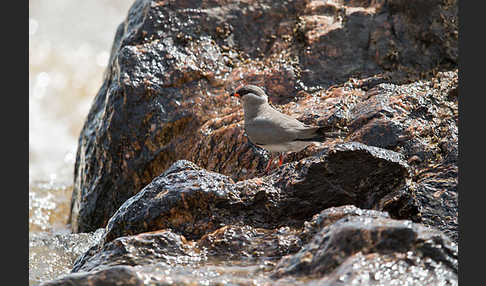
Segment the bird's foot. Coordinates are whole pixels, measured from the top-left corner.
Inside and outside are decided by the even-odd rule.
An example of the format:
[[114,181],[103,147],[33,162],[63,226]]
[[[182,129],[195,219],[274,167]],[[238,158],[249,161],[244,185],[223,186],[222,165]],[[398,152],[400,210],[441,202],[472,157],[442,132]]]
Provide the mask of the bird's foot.
[[279,156],[279,166],[281,166],[283,164],[284,156],[285,155],[281,154]]

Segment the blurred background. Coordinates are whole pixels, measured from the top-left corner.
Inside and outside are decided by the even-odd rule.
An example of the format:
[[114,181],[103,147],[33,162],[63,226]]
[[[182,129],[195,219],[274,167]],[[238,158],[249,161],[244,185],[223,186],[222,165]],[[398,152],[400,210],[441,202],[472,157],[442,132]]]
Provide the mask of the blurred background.
[[92,101],[101,85],[103,73],[108,62],[110,50],[117,26],[124,21],[133,0],[51,0],[47,1],[29,0],[29,7],[29,240],[29,279],[31,285],[54,278],[70,270],[73,257],[85,249],[75,249],[68,244],[83,239],[83,235],[69,236],[68,218],[73,181],[74,166],[78,137]]

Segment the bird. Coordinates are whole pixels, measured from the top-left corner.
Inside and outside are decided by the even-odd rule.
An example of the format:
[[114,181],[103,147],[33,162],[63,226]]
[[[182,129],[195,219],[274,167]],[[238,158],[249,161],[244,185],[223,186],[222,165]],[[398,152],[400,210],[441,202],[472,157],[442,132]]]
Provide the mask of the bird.
[[265,169],[265,174],[269,171],[276,153],[279,153],[279,166],[283,164],[284,155],[281,153],[292,152],[297,152],[302,150],[315,142],[322,142],[326,137],[324,133],[324,127],[307,125],[288,115],[282,113],[274,109],[268,102],[268,97],[262,88],[255,85],[248,84],[238,88],[230,95],[241,99],[244,112],[244,129],[248,138],[253,144],[270,152],[270,158]]

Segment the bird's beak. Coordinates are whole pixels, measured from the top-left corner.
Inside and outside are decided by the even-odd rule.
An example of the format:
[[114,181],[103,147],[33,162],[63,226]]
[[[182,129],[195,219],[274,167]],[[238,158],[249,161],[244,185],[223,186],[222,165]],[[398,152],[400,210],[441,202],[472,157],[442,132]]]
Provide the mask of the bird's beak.
[[238,93],[234,92],[235,93],[231,93],[230,96],[240,97],[240,95]]

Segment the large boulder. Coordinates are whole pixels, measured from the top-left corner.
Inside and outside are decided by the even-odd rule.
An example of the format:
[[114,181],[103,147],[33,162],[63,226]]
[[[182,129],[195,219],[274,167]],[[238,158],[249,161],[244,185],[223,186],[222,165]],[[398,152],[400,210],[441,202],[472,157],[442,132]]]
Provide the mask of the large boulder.
[[[206,169],[226,175],[236,181],[261,176],[269,154],[251,145],[241,128],[242,114],[237,102],[225,95],[239,84],[249,82],[265,87],[277,108],[307,123],[317,124],[333,129],[349,129],[353,140],[401,152],[407,160],[415,155],[424,166],[441,155],[455,152],[454,142],[435,143],[428,132],[449,134],[458,123],[439,117],[436,108],[426,110],[426,103],[436,97],[412,88],[405,91],[412,100],[418,100],[418,110],[406,115],[420,124],[406,124],[398,119],[390,119],[390,115],[401,112],[396,101],[402,94],[390,94],[382,88],[372,89],[378,84],[385,83],[394,88],[405,82],[414,82],[421,76],[429,82],[416,82],[416,87],[429,86],[429,90],[444,92],[438,101],[457,106],[453,91],[449,95],[444,89],[455,90],[456,83],[445,77],[453,86],[435,85],[436,70],[457,68],[457,1],[300,1],[162,1],[139,0],[134,3],[125,20],[118,28],[103,83],[94,101],[79,138],[70,220],[73,232],[89,232],[105,226],[109,219],[126,200],[136,194],[177,160],[186,159]],[[394,99],[383,117],[362,117],[368,101],[382,102]],[[312,147],[288,157],[288,163],[322,151],[322,147]],[[410,137],[402,136],[410,126],[426,126],[424,119],[435,122],[424,132],[412,132]],[[429,141],[434,143],[422,151]],[[439,111],[448,109],[440,104]],[[457,79],[457,71],[451,75]]]
[[314,215],[329,207],[352,204],[365,209],[378,209],[383,206],[382,201],[398,192],[405,186],[408,175],[407,165],[396,152],[352,142],[333,146],[316,155],[285,166],[270,175],[257,180],[251,179],[234,183],[229,177],[202,169],[188,161],[178,161],[138,193],[123,204],[108,222],[104,239],[105,244],[118,237],[163,229],[171,229],[190,239],[196,239],[223,226],[244,224],[261,228],[276,228],[284,226],[301,226]]

